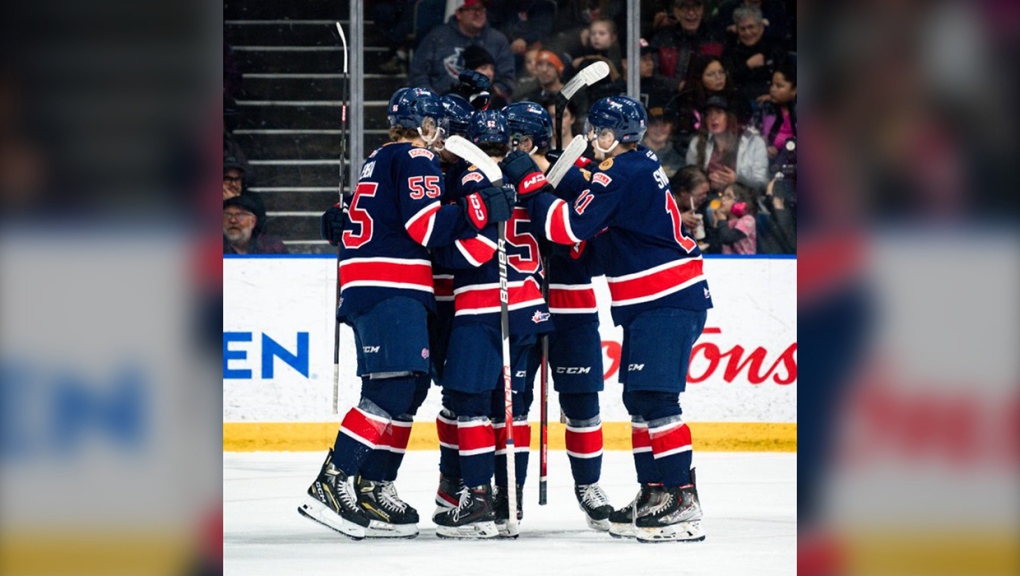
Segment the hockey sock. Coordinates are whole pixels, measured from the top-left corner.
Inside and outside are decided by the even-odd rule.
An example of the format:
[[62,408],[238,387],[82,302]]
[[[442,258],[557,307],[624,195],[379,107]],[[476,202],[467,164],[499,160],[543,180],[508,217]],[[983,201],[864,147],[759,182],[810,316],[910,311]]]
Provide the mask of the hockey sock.
[[348,475],[356,474],[371,452],[377,448],[390,422],[389,415],[370,400],[363,398],[358,406],[348,411],[343,420],[334,445],[333,460],[334,465]]
[[388,460],[388,465],[382,480],[391,481],[395,481],[397,476],[409,442],[413,424],[413,416],[408,414],[404,414],[392,420],[389,430],[390,432],[390,440]]
[[391,457],[390,447],[392,442],[393,422],[392,420],[376,443],[376,448],[371,451],[358,469],[358,474],[366,480],[377,481],[387,480],[386,475],[390,465]]
[[599,410],[598,392],[572,394],[559,393],[560,405],[567,420],[565,436],[566,449],[575,483],[585,485],[599,482],[601,469],[603,448],[603,435]]
[[664,485],[668,487],[685,485],[690,483],[690,470],[692,459],[692,451],[691,434],[689,428],[682,420],[681,416],[672,416],[648,422],[648,430],[651,442],[651,447],[655,462]]
[[662,481],[653,456],[648,426],[641,417],[635,415],[632,419],[632,448],[638,482],[642,484],[657,483]]
[[472,487],[489,484],[494,473],[494,461],[495,441],[493,427],[487,416],[458,416],[457,424],[458,430],[458,439],[461,473],[464,485]]
[[[513,428],[515,451],[515,480],[516,484],[523,486],[526,480],[530,451],[531,428],[526,416],[519,416],[514,420]],[[495,434],[495,469],[494,478],[497,486],[507,486],[506,451],[506,430],[503,422],[495,422],[493,426]]]
[[437,431],[440,447],[440,462],[439,466],[441,474],[448,478],[461,478],[461,471],[459,451],[457,416],[451,411],[444,408],[440,412],[436,419]]

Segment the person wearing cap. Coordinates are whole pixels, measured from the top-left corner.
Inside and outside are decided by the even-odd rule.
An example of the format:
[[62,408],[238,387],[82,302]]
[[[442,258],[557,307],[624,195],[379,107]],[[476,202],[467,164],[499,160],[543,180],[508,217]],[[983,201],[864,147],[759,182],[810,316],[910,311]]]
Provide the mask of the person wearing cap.
[[698,133],[690,142],[686,156],[686,164],[703,167],[708,174],[712,190],[720,193],[728,186],[738,183],[760,192],[765,188],[768,180],[767,175],[768,159],[764,139],[752,128],[746,128],[739,123],[729,101],[721,96],[710,96],[702,108],[702,122]]
[[411,87],[428,87],[439,95],[449,93],[456,83],[460,72],[465,69],[470,69],[465,62],[464,53],[469,46],[479,46],[485,49],[493,60],[495,71],[493,82],[494,91],[506,97],[513,93],[516,73],[513,54],[506,36],[488,23],[486,3],[482,0],[455,0],[458,5],[451,19],[444,25],[433,28],[422,40],[414,54],[409,71],[408,80]]
[[563,79],[566,69],[564,58],[549,50],[540,50],[536,56],[535,65],[535,71],[539,86],[531,92],[523,95],[519,100],[536,101],[547,99],[559,94],[563,87]]
[[648,119],[648,128],[642,140],[642,145],[654,152],[668,177],[672,178],[675,173],[686,165],[684,157],[677,151],[673,137],[673,130],[675,123],[675,112],[669,103],[656,99],[652,99],[647,107]]
[[649,42],[658,55],[659,73],[671,80],[675,89],[679,91],[683,90],[688,68],[695,57],[707,54],[720,56],[724,48],[721,40],[708,24],[705,3],[700,0],[675,0],[667,19],[670,25],[660,29],[652,36]]
[[245,194],[226,198],[223,203],[223,254],[286,254],[288,250],[281,240],[265,233],[266,212],[261,200],[256,196]]
[[664,77],[656,73],[656,58],[655,51],[646,39],[642,38],[639,41],[639,76],[640,80],[639,93],[639,99],[646,108],[650,107],[652,103],[671,99],[674,93],[674,87],[671,82]]
[[230,198],[242,195],[245,173],[245,165],[233,156],[224,157],[223,176],[223,199],[226,200]]

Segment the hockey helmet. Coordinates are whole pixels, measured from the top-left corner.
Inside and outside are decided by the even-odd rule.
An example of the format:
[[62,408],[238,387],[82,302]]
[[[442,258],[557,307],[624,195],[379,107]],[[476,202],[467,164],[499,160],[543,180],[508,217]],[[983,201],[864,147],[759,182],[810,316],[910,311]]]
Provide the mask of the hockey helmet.
[[502,111],[507,121],[512,139],[518,141],[523,137],[530,137],[536,149],[549,147],[553,131],[553,122],[545,108],[535,102],[523,101],[507,105]]
[[452,93],[441,97],[441,103],[444,110],[445,125],[448,135],[457,135],[466,136],[469,132],[471,116],[475,112],[475,108],[462,96],[458,94]]
[[431,118],[437,125],[443,116],[443,108],[441,102],[434,92],[427,88],[419,88],[401,88],[394,93],[387,106],[389,126],[400,126],[412,129],[420,129],[425,123],[425,118]]
[[475,111],[471,118],[468,135],[470,140],[475,144],[490,143],[501,143],[506,144],[509,140],[509,128],[505,117],[501,112],[494,110]]
[[589,135],[599,136],[604,130],[611,130],[616,140],[623,143],[633,143],[640,142],[647,128],[648,120],[647,114],[643,106],[637,100],[621,95],[604,98],[597,101],[592,105],[588,113],[587,126]]

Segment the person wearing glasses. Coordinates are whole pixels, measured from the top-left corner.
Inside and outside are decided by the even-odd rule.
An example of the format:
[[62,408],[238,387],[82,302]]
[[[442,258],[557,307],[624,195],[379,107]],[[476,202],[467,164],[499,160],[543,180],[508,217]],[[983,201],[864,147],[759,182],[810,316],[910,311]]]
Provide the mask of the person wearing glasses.
[[260,199],[250,194],[245,194],[223,199],[223,254],[285,254],[289,251],[280,239],[265,233],[266,211]]

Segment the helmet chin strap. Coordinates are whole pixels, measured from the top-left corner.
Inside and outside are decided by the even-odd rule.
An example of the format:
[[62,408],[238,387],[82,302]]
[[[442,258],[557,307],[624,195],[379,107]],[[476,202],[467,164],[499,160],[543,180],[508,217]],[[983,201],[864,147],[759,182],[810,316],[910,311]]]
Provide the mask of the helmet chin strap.
[[604,155],[608,154],[618,146],[619,142],[617,139],[614,139],[613,144],[609,148],[605,149],[601,148],[598,143],[598,138],[595,138],[592,142],[593,149],[599,153]]
[[419,135],[426,144],[428,146],[432,145],[433,142],[438,138],[439,134],[439,130],[437,129],[433,130],[432,138],[427,138],[423,132],[421,127],[419,127],[416,129]]

